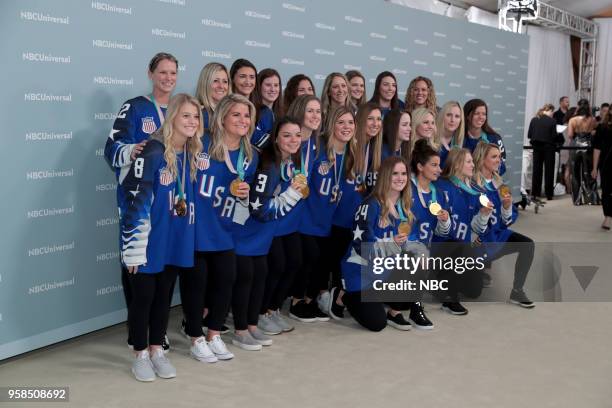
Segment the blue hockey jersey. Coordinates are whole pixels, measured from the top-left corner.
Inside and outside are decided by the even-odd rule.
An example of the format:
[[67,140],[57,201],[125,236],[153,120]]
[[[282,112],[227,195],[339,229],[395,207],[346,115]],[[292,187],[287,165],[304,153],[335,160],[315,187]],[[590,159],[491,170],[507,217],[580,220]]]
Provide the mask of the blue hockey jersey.
[[491,180],[484,183],[484,189],[482,189],[494,206],[494,209],[489,220],[488,231],[483,237],[484,248],[489,257],[494,256],[508,239],[513,231],[508,227],[515,222],[518,217],[518,209],[512,204],[508,211],[503,210],[501,198],[497,189]]
[[437,217],[431,214],[429,210],[429,204],[433,201],[438,202],[447,212],[449,207],[444,194],[439,193],[434,185],[430,186],[430,192],[421,192],[425,206],[421,201],[415,181],[411,183],[412,193],[412,203],[411,210],[414,216],[414,220],[409,238],[410,241],[419,241],[429,247],[434,234],[440,237],[446,238],[455,234],[456,225],[450,216],[447,226],[439,223]]
[[[138,273],[157,273],[163,271],[165,265],[173,265],[183,267],[193,267],[193,259],[195,236],[195,213],[193,184],[190,179],[188,162],[185,166],[185,187],[184,196],[187,206],[187,214],[181,217],[177,215],[174,209],[175,198],[179,195],[177,181],[166,168],[167,163],[164,159],[164,146],[158,139],[152,139],[128,169],[122,171],[119,181],[119,188],[121,192],[120,213],[120,244],[122,263],[127,266],[139,266]],[[177,167],[182,178],[184,154],[177,154]]]
[[[299,230],[300,225],[305,209],[306,204],[304,199],[301,199],[296,205],[289,214],[278,220],[275,236],[284,236],[295,232]],[[306,170],[307,179],[309,187],[312,191],[311,181],[313,170],[313,164],[317,154],[316,139],[314,135],[308,140],[301,143],[302,171]],[[282,190],[286,189],[290,184],[290,180],[282,181]]]
[[250,139],[251,143],[254,147],[260,151],[265,147],[270,140],[271,135],[273,128],[275,117],[274,112],[268,107],[264,105],[260,108],[259,115],[256,127]]
[[[132,151],[133,145],[148,139],[151,134],[161,127],[161,120],[155,104],[147,97],[140,96],[129,100],[124,103],[119,111],[109,136],[106,141],[104,153],[107,161],[116,171],[117,178],[119,175],[119,168],[130,165],[132,161],[130,157]],[[166,107],[159,106],[162,113],[165,116]]]
[[[329,162],[325,153],[326,149],[323,145],[321,150],[318,154],[312,166],[310,181],[310,194],[305,201],[305,206],[299,230],[300,233],[316,236],[328,236],[331,231],[332,220],[336,209],[339,203],[343,199],[341,189],[334,194],[335,187],[334,164]],[[336,154],[335,160],[338,174],[340,174],[340,167],[344,153],[340,154]],[[342,184],[341,178],[338,187]]]

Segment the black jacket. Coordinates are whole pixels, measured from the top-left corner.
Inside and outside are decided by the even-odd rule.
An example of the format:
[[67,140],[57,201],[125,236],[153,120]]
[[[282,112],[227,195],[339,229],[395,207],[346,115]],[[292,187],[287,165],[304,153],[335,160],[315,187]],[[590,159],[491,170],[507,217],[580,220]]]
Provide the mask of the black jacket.
[[563,137],[559,138],[559,135],[556,130],[556,121],[552,118],[543,114],[541,117],[535,117],[531,120],[528,131],[528,139],[532,142],[538,142],[553,145],[563,144]]

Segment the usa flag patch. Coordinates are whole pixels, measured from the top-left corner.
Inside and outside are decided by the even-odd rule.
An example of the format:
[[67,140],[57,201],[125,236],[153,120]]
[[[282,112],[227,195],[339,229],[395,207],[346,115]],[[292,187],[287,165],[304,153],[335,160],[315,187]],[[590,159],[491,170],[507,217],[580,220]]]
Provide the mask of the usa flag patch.
[[157,130],[157,126],[154,121],[153,117],[145,117],[143,118],[142,119],[142,130],[144,133],[151,134]]
[[329,170],[329,163],[326,161],[322,161],[319,166],[318,170],[319,174],[324,175],[328,174]]
[[210,158],[209,154],[205,153],[201,152],[203,153],[199,153],[196,157],[196,167],[200,170],[205,170],[209,168],[210,166]]
[[167,169],[165,168],[160,171],[160,184],[164,186],[168,186],[169,185],[173,182],[173,178],[171,172]]

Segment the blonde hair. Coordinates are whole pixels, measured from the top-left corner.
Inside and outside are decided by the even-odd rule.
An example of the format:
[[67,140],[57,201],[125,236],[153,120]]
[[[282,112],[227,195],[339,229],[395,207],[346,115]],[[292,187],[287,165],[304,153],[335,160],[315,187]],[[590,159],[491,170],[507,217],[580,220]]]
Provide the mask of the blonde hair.
[[464,122],[465,119],[463,110],[459,102],[455,101],[446,102],[438,113],[436,117],[436,132],[434,136],[435,142],[438,147],[442,145],[441,137],[444,127],[444,119],[446,115],[453,107],[457,107],[460,112],[460,123],[458,127],[451,136],[451,147],[457,146],[462,147],[463,146],[465,129]]
[[[499,147],[496,144],[479,141],[473,153],[473,158],[475,167],[474,172],[474,176],[476,184],[481,187],[485,187],[484,186],[483,178],[481,169],[487,156],[492,149],[496,149],[500,151]],[[493,179],[496,184],[499,185],[502,183],[502,178],[497,171],[493,171]]]
[[[366,158],[366,147],[369,142],[369,137],[366,130],[368,117],[374,110],[378,110],[382,117],[382,112],[379,106],[373,103],[367,103],[360,106],[357,112],[356,119],[356,132],[355,136],[357,147],[353,171],[357,174],[362,174],[367,171],[366,165],[368,158]],[[372,161],[371,165],[373,171],[378,171],[381,164],[382,148],[383,143],[382,134],[382,123],[381,128],[378,134],[373,137],[373,142],[371,146]]]
[[205,65],[202,69],[200,73],[196,87],[196,97],[202,108],[208,112],[209,118],[213,115],[215,108],[215,104],[212,98],[210,90],[213,82],[213,75],[218,72],[221,71],[225,72],[228,80],[228,93],[230,93],[231,87],[231,80],[228,71],[224,65],[216,62],[212,62]]
[[553,104],[547,103],[537,111],[536,116],[540,119],[543,115],[545,111],[554,111],[554,106],[552,105]]
[[435,112],[437,108],[436,96],[433,83],[429,78],[421,76],[416,76],[410,83],[407,89],[405,97],[405,108],[408,112],[412,112],[416,107],[416,103],[413,95],[413,91],[417,83],[422,81],[426,83],[428,90],[428,95],[425,104],[425,108],[429,109]]
[[334,78],[338,77],[342,78],[345,82],[347,89],[347,95],[344,106],[353,109],[350,96],[350,84],[347,78],[344,74],[337,72],[333,72],[328,75],[325,80],[320,99],[321,101],[321,105],[322,117],[325,128],[327,127],[327,121],[330,115],[333,108],[338,108],[333,106],[334,105],[330,95],[331,91],[332,83]]
[[200,110],[200,106],[197,100],[190,95],[183,93],[179,93],[170,99],[164,123],[156,135],[158,140],[161,138],[164,145],[164,159],[166,162],[166,167],[175,180],[179,172],[177,164],[176,152],[172,142],[174,135],[174,121],[178,115],[180,110],[184,105],[189,104],[193,105],[197,110],[199,121],[198,128],[195,135],[187,140],[186,147],[186,152],[188,153],[190,170],[190,180],[194,182],[197,174],[197,166],[196,168],[197,156],[202,152],[202,146],[201,137],[203,133],[203,119]]
[[413,215],[410,210],[412,203],[410,180],[410,167],[405,159],[399,156],[391,156],[384,160],[380,167],[376,182],[372,194],[381,206],[381,214],[379,220],[380,227],[387,227],[391,222],[389,215],[390,211],[387,201],[387,195],[391,188],[391,180],[394,168],[396,164],[401,163],[405,166],[407,174],[407,181],[406,185],[402,191],[400,197],[402,209],[410,223],[413,219]]
[[434,149],[439,150],[439,145],[436,140],[437,138],[437,131],[435,123],[436,114],[432,110],[425,108],[418,108],[412,111],[411,134],[411,140],[410,138],[411,146],[411,153],[414,148],[415,143],[422,138],[418,134],[416,129],[425,119],[427,115],[431,115],[434,122],[434,133],[431,138],[428,138],[428,142]]
[[[334,134],[335,123],[340,117],[346,114],[350,114],[353,120],[355,120],[355,115],[351,109],[344,106],[340,106],[333,111],[327,124],[324,136],[326,143],[326,155],[330,163],[335,163],[335,153],[331,140]],[[357,147],[355,132],[347,144],[346,154],[349,155],[344,158],[344,162],[345,178],[354,178],[355,175],[353,170]]]
[[459,147],[454,147],[450,149],[450,150],[446,159],[444,168],[442,172],[442,177],[449,179],[452,177],[456,177],[463,181],[464,181],[464,175],[462,174],[462,170],[466,159],[468,155],[472,155],[468,149]]
[[247,158],[251,163],[254,155],[249,139],[255,128],[256,123],[255,106],[245,97],[238,94],[231,94],[224,97],[218,104],[214,115],[211,122],[211,134],[210,155],[212,159],[219,161],[224,161],[224,142],[225,130],[223,122],[232,107],[237,104],[242,104],[248,107],[251,120],[247,134],[243,136],[241,141]]

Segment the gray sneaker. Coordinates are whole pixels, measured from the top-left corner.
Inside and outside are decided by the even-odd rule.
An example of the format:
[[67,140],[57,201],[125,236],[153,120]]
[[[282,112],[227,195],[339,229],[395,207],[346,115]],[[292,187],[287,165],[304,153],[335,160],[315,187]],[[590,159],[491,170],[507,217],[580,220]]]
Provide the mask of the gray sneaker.
[[151,382],[155,380],[155,374],[149,354],[148,350],[143,350],[138,353],[133,363],[131,370],[133,374],[138,381],[147,382]]
[[277,335],[282,333],[282,328],[273,321],[272,316],[274,315],[266,314],[259,315],[258,323],[257,326],[261,331],[267,335]]
[[151,357],[151,361],[154,371],[159,377],[163,378],[168,379],[176,377],[176,370],[165,355],[162,349],[157,349]]
[[258,351],[262,349],[262,345],[256,340],[252,337],[248,331],[246,331],[242,334],[234,333],[232,336],[232,344],[236,346],[245,350],[252,351]]
[[289,323],[282,315],[280,311],[281,310],[277,310],[273,312],[271,316],[271,320],[284,332],[289,332],[294,330],[294,326]]
[[254,331],[249,331],[249,332],[251,336],[255,341],[263,346],[269,346],[273,344],[273,340],[267,335],[262,332],[257,326]]

